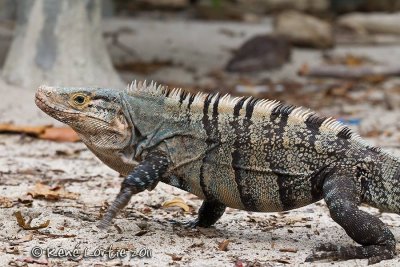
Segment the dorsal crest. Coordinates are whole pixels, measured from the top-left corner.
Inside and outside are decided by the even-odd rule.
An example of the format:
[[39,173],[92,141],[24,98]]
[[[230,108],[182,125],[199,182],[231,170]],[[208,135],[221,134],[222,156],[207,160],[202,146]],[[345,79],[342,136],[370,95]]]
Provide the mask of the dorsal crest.
[[210,105],[218,98],[220,107],[229,107],[231,111],[240,101],[243,101],[242,109],[246,110],[250,104],[255,113],[289,116],[293,119],[306,123],[316,128],[336,134],[340,138],[347,139],[351,139],[362,145],[378,151],[379,149],[369,145],[356,133],[339,121],[330,117],[323,117],[308,109],[284,104],[276,100],[261,99],[257,99],[253,97],[234,97],[229,94],[221,96],[218,94],[209,94],[201,92],[194,94],[189,93],[181,88],[175,88],[171,89],[166,86],[157,83],[152,80],[149,84],[145,81],[134,81],[126,87],[126,92],[130,95],[148,95],[156,97],[164,97],[176,102],[179,106],[185,101],[189,102],[192,107],[197,105],[203,107],[205,101],[210,101]]

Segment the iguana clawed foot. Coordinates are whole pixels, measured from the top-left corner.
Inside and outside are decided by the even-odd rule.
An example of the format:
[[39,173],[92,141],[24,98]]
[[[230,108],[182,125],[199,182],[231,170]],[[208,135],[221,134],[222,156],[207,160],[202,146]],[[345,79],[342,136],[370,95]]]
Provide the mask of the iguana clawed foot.
[[185,220],[181,221],[175,220],[174,219],[170,220],[170,224],[171,223],[174,225],[186,228],[196,228],[198,226],[203,227],[207,227],[205,226],[199,225],[199,221],[197,217],[196,219],[189,220]]
[[368,264],[374,264],[387,259],[392,259],[396,253],[392,250],[391,250],[385,246],[376,245],[364,246],[343,246],[337,245],[330,243],[325,244],[319,244],[315,249],[311,255],[306,258],[305,262],[313,262],[321,260],[326,260],[328,259],[336,261],[339,260],[364,259],[368,259]]

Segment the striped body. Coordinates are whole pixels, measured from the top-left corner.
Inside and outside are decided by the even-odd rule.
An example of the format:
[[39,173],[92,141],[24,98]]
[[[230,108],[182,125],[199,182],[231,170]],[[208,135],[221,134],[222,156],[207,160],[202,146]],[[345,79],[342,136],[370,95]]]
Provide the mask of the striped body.
[[[194,96],[176,90],[165,93],[158,89],[140,88],[136,87],[125,95],[126,101],[137,109],[142,100],[146,105],[136,117],[146,118],[147,124],[143,126],[137,119],[137,128],[145,129],[149,122],[161,122],[161,126],[146,128],[153,135],[151,149],[163,149],[169,156],[172,163],[163,181],[203,198],[217,200],[229,207],[252,211],[281,211],[300,207],[322,199],[322,181],[332,168],[340,164],[350,166],[365,165],[363,162],[377,156],[380,152],[365,145],[359,137],[337,121],[330,119],[317,117],[314,113],[298,108],[283,105],[276,101],[258,100],[251,98],[233,98],[229,96],[198,94]],[[149,103],[153,98],[155,103]]]

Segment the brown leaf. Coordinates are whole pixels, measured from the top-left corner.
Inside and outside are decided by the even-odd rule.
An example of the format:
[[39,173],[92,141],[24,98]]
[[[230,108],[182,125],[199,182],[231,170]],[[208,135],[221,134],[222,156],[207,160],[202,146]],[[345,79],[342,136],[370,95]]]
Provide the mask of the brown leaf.
[[180,256],[180,255],[165,253],[170,256],[171,256],[172,260],[174,261],[178,261],[182,260],[183,256]]
[[68,127],[52,127],[50,128],[46,128],[45,131],[38,136],[41,139],[54,141],[59,142],[76,142],[80,140],[79,136],[78,135],[72,128]]
[[282,248],[278,250],[281,252],[286,252],[297,253],[298,250],[294,248]]
[[45,232],[41,232],[37,230],[36,229],[35,234],[38,234],[53,238],[73,238],[77,236],[74,234],[54,234]]
[[15,218],[16,217],[18,225],[25,230],[35,230],[48,227],[49,223],[50,225],[50,220],[48,220],[44,223],[41,224],[37,226],[32,227],[30,224],[30,220],[29,222],[26,222],[22,215],[20,211],[18,211],[14,213]]
[[18,246],[8,246],[10,247],[6,247],[5,250],[6,253],[9,254],[19,255],[20,254],[20,250],[19,252]]
[[38,136],[43,133],[44,133],[45,129],[51,126],[48,125],[38,126],[26,126],[22,125],[4,124],[0,124],[0,133],[22,133],[27,134],[33,136]]
[[14,125],[9,123],[7,124],[0,124],[0,133],[9,133],[26,134],[41,139],[54,141],[61,142],[76,142],[80,140],[80,139],[76,132],[72,128],[68,127],[53,127],[50,125],[33,126],[19,125]]
[[199,243],[193,243],[193,244],[189,246],[189,248],[202,247],[204,246],[204,242],[200,241]]
[[18,202],[24,204],[26,206],[32,206],[33,199],[31,195],[25,195],[27,196],[23,196],[18,198]]
[[115,227],[118,233],[118,234],[122,234],[123,232],[121,228],[121,227],[116,224],[112,225]]
[[48,265],[49,263],[47,259],[37,259],[29,257],[25,257],[27,258],[19,258],[16,260],[24,263],[28,263],[28,264],[30,263],[42,265]]
[[133,235],[138,236],[142,236],[148,233],[150,231],[146,230],[141,230]]
[[347,54],[344,60],[347,66],[353,67],[357,67],[363,65],[365,63],[365,59],[364,59],[361,57],[356,56],[351,54]]
[[225,240],[221,242],[218,244],[218,250],[221,251],[228,251],[228,246],[230,242],[229,240]]
[[37,183],[33,189],[29,190],[27,194],[32,196],[34,198],[44,198],[48,200],[58,200],[62,198],[67,199],[77,199],[79,196],[79,194],[65,191],[62,187],[59,186],[52,188],[46,185],[39,183]]
[[298,73],[299,76],[304,76],[308,74],[309,72],[309,65],[305,63],[306,64],[304,64],[299,68]]
[[6,197],[0,196],[0,208],[9,208],[13,206],[13,204],[11,200],[12,199],[10,199]]
[[28,242],[32,240],[33,239],[33,235],[34,234],[30,233],[29,234],[19,239],[11,241],[9,244],[12,246],[16,246],[22,243]]
[[285,259],[275,259],[276,262],[286,264],[290,264],[291,262]]
[[115,65],[116,69],[123,71],[128,71],[138,73],[146,74],[150,74],[161,69],[166,67],[173,66],[173,62],[171,61],[160,61],[156,60],[152,62],[131,62]]
[[190,210],[189,206],[186,204],[182,198],[178,198],[178,197],[171,200],[167,201],[165,201],[162,205],[162,207],[166,208],[171,207],[178,207],[182,208],[185,212],[189,212]]

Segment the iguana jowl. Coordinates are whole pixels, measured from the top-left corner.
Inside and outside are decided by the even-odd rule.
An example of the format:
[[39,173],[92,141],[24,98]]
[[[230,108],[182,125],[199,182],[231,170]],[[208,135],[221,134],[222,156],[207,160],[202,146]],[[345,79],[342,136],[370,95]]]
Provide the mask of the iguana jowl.
[[362,246],[320,245],[319,251],[308,257],[308,261],[329,258],[343,259],[366,258],[372,263],[395,257],[396,240],[386,225],[377,218],[359,209],[359,204],[364,203],[388,212],[400,213],[400,160],[377,148],[369,146],[356,134],[340,123],[330,118],[323,118],[303,108],[284,105],[276,101],[216,94],[199,93],[194,95],[178,89],[171,90],[153,83],[149,84],[134,82],[124,91],[90,88],[68,88],[41,86],[36,93],[36,103],[45,112],[75,129],[89,149],[107,165],[126,176],[119,194],[99,225],[106,228],[118,211],[125,207],[133,195],[147,189],[153,189],[160,181],[192,193],[204,199],[197,219],[187,222],[187,226],[209,227],[221,217],[227,206],[250,211],[269,212],[288,210],[304,206],[322,199],[326,200],[332,219],[343,227],[349,236]]

